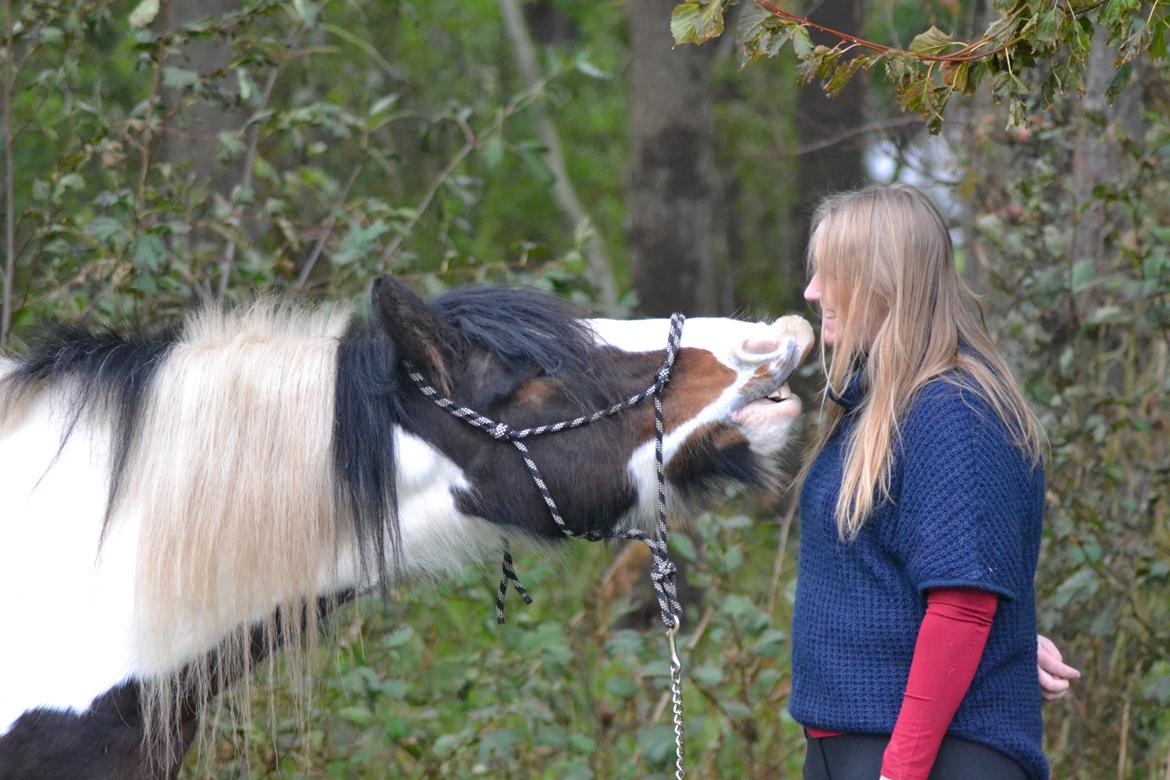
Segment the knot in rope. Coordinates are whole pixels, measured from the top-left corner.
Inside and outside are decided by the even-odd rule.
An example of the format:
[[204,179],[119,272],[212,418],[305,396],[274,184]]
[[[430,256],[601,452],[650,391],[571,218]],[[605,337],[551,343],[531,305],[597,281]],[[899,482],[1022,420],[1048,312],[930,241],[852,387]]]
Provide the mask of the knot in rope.
[[671,560],[664,558],[656,558],[650,572],[651,580],[656,584],[675,580],[677,573],[677,568]]
[[500,440],[509,438],[512,430],[506,423],[498,422],[489,432],[493,439]]

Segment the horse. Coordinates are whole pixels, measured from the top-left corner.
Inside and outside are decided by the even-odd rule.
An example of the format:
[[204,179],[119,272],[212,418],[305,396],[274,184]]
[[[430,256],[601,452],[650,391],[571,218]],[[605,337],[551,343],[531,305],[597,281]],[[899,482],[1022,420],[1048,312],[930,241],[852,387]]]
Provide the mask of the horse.
[[[565,537],[511,442],[486,435],[441,408],[408,377],[413,372],[438,395],[512,427],[533,426],[607,407],[649,385],[663,361],[671,324],[666,320],[581,319],[561,299],[529,291],[491,287],[455,289],[427,303],[397,280],[383,277],[373,283],[368,316],[336,306],[311,307],[271,300],[228,311],[200,310],[163,335],[48,327],[23,357],[0,360],[0,778],[169,778],[177,775],[208,702],[272,652],[311,645],[325,616],[341,602],[413,577],[444,575],[499,551],[502,540],[543,547]],[[800,316],[786,316],[769,323],[705,317],[687,320],[662,397],[662,458],[672,517],[719,494],[729,482],[768,489],[778,483],[782,453],[802,406],[784,382],[812,348],[812,329]],[[566,524],[577,534],[599,539],[652,523],[656,512],[655,415],[644,403],[580,427],[528,440],[527,448]]]

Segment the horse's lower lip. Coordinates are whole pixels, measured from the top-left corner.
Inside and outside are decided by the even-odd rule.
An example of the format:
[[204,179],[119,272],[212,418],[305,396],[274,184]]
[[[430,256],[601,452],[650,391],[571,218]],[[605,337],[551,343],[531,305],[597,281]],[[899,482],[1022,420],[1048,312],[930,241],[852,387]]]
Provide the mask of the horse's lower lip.
[[[748,402],[741,407],[740,411],[754,408],[763,411],[770,412],[777,407],[794,399],[791,394],[784,395],[774,394],[754,399]],[[736,415],[732,415],[734,420]]]
[[781,397],[767,396],[756,398],[746,403],[738,409],[730,413],[729,417],[731,421],[737,424],[749,427],[774,419],[776,415],[785,415],[784,410],[788,404],[797,403],[796,397],[790,393]]

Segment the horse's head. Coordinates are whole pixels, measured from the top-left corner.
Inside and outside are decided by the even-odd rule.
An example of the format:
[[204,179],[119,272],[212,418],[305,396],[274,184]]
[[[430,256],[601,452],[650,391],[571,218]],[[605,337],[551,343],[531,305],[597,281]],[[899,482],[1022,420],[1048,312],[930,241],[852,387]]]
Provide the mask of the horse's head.
[[[428,305],[395,281],[384,279],[374,284],[373,305],[376,318],[392,344],[396,360],[408,361],[458,404],[519,429],[569,419],[601,409],[649,387],[664,358],[669,326],[668,320],[584,320],[575,318],[557,298],[503,289],[471,289],[452,292]],[[813,331],[801,317],[785,317],[769,324],[708,317],[688,320],[664,399],[666,469],[672,495],[695,497],[732,482],[766,487],[774,484],[780,452],[802,405],[783,382],[812,347]],[[565,518],[574,529],[607,533],[616,523],[643,522],[652,515],[655,500],[653,407],[649,401],[595,423],[526,440]],[[407,431],[431,445],[458,466],[463,478],[454,487],[459,511],[551,538],[559,535],[515,448],[448,415],[404,379],[399,384],[400,421]]]

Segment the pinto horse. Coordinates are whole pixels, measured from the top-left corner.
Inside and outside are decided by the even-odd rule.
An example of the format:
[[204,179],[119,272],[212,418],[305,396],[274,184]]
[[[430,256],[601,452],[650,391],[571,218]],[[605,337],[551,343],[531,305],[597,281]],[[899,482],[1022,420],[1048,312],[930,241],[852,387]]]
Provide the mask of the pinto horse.
[[[208,700],[276,648],[312,643],[320,617],[341,601],[410,576],[442,574],[500,550],[501,540],[548,542],[563,538],[513,447],[463,424],[429,401],[405,375],[409,365],[455,402],[517,427],[557,421],[609,405],[647,387],[663,360],[668,321],[577,320],[557,298],[507,289],[458,289],[427,304],[395,280],[375,281],[369,319],[336,309],[308,310],[270,302],[227,313],[200,313],[169,337],[153,339],[58,328],[20,360],[0,363],[0,778],[151,778],[176,776]],[[767,324],[715,318],[688,320],[665,392],[665,467],[672,510],[729,482],[769,487],[801,402],[781,384],[812,347],[813,333],[805,320],[791,315]],[[646,403],[586,426],[528,441],[567,525],[600,536],[651,523],[656,505],[653,409]]]

